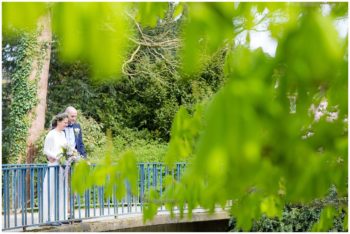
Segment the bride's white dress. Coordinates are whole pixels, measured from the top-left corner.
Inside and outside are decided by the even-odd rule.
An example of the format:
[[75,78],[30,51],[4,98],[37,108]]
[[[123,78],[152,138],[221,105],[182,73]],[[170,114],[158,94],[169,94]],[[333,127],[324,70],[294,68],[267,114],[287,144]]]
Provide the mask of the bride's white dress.
[[[59,154],[63,153],[63,147],[67,146],[67,142],[63,131],[59,131],[53,128],[48,134],[45,139],[44,148],[44,154],[48,157],[54,158],[56,162],[48,162],[48,170],[46,171],[43,183],[43,222],[49,222],[55,221],[55,212],[58,220],[67,219],[67,208],[68,202],[67,184],[67,179],[64,178],[64,169],[61,167],[49,167],[52,166],[59,165],[58,159]],[[57,185],[55,185],[55,176]]]

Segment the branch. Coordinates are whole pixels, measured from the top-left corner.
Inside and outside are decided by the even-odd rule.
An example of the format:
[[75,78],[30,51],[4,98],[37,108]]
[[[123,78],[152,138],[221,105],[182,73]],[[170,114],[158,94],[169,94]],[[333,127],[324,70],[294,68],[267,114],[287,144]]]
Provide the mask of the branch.
[[122,66],[122,72],[126,75],[134,75],[136,74],[131,74],[125,71],[125,67],[128,63],[132,62],[135,56],[139,50],[141,46],[139,45],[137,48],[132,54],[129,60],[126,61]]

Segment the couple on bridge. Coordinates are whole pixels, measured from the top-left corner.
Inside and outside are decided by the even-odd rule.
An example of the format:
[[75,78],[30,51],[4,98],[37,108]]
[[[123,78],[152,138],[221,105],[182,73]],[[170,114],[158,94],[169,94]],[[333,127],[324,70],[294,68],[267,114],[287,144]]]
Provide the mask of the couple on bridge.
[[[82,137],[82,132],[80,124],[76,122],[77,120],[77,111],[74,107],[70,106],[66,108],[64,113],[57,114],[53,119],[51,123],[51,128],[45,139],[43,152],[46,156],[49,168],[44,178],[43,185],[43,222],[52,222],[50,225],[57,226],[62,224],[59,222],[53,222],[58,213],[58,220],[62,220],[67,219],[68,204],[69,192],[68,179],[68,174],[70,163],[81,158],[86,158],[86,152]],[[66,168],[61,167],[62,164],[66,164]]]

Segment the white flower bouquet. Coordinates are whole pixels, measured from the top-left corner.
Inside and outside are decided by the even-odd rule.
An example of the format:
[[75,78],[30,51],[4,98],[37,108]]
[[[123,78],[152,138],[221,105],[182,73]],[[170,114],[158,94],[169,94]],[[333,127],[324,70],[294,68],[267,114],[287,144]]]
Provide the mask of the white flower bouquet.
[[62,152],[60,156],[59,161],[60,165],[65,165],[64,174],[65,172],[65,177],[68,178],[71,165],[72,165],[72,163],[76,162],[82,159],[82,157],[75,148],[68,144],[66,146],[62,148]]
[[62,152],[59,157],[59,163],[62,165],[69,165],[69,167],[72,163],[77,161],[81,159],[81,157],[77,150],[73,147],[71,145],[67,144],[66,146],[62,148]]

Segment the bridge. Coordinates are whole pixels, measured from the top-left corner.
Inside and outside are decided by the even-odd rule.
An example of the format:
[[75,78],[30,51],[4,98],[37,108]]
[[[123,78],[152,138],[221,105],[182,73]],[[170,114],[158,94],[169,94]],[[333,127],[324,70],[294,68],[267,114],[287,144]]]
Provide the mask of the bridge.
[[[162,193],[165,188],[163,183],[165,176],[171,176],[178,181],[186,167],[186,163],[177,163],[175,169],[169,170],[163,163],[137,163],[138,173],[138,187],[137,194],[132,194],[126,183],[127,191],[125,197],[118,201],[115,189],[110,196],[106,194],[103,186],[94,186],[80,195],[72,193],[70,179],[65,180],[64,188],[66,192],[60,193],[61,186],[59,186],[60,176],[60,166],[49,166],[45,164],[28,164],[2,165],[2,231],[63,231],[67,232],[76,231],[179,231],[225,231],[228,226],[228,212],[218,208],[215,214],[209,214],[199,207],[193,211],[192,219],[181,218],[175,208],[175,217],[171,218],[169,213],[164,206],[160,206],[156,217],[151,221],[144,223],[142,215],[144,204],[144,195],[151,187]],[[54,175],[54,182],[50,187],[50,183],[44,183],[45,175]],[[51,209],[55,216],[50,218],[50,208],[43,209],[45,205],[50,203],[50,198],[54,205]],[[67,170],[67,178],[71,177],[72,170]],[[59,226],[52,226],[58,222],[66,224]],[[43,193],[54,190],[54,195]],[[44,186],[48,186],[45,190]]]

